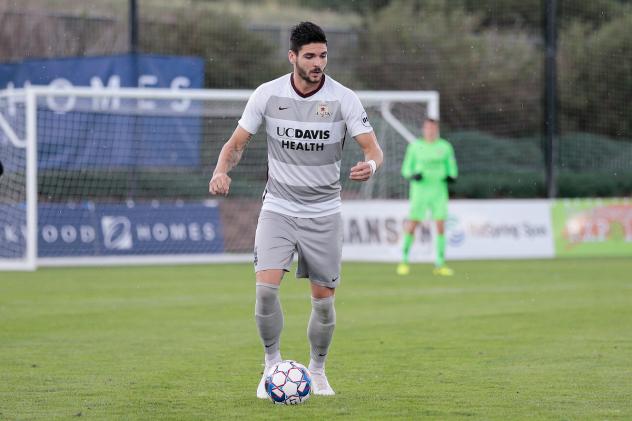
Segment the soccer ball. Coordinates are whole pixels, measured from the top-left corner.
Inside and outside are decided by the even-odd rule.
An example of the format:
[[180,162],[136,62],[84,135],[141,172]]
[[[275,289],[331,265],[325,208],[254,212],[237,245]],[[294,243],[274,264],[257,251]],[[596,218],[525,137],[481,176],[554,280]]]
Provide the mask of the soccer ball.
[[290,360],[286,360],[273,365],[268,372],[265,382],[265,388],[268,395],[275,404],[293,405],[302,403],[308,399],[312,390],[312,382],[310,373],[305,366],[295,361]]

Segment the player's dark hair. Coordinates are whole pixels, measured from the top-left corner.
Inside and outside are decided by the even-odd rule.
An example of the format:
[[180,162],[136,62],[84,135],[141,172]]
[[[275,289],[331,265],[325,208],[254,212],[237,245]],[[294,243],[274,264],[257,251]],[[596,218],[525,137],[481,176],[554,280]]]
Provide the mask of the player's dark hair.
[[297,53],[303,45],[314,43],[322,43],[327,44],[326,36],[323,30],[317,25],[311,22],[302,22],[292,28],[290,39],[290,49],[296,53]]

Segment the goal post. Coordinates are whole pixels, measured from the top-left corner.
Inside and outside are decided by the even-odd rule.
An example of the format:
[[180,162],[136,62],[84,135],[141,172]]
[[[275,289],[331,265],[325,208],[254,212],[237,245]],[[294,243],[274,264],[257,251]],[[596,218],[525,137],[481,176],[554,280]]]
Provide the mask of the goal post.
[[[240,90],[107,88],[30,86],[26,88],[0,92],[0,156],[6,172],[0,179],[0,270],[32,270],[39,266],[229,262],[250,260],[261,194],[267,178],[267,150],[264,129],[260,131],[249,144],[239,165],[232,172],[231,194],[225,198],[208,196],[208,181],[221,148],[234,129],[252,90]],[[407,143],[419,136],[424,115],[439,118],[439,96],[437,92],[417,91],[357,91],[385,154],[385,161],[379,176],[367,183],[349,183],[344,173],[361,158],[361,149],[353,142],[346,141],[341,167],[344,199],[401,198],[407,189],[398,171]]]
[[4,173],[0,178],[0,270],[35,270],[37,266],[37,154],[36,94],[33,90],[19,90],[15,91],[0,91],[0,160],[4,168]]

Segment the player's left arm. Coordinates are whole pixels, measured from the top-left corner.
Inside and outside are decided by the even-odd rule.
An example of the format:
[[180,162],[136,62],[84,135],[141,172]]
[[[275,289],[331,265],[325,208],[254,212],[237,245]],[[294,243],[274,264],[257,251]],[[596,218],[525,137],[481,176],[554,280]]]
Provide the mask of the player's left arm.
[[450,183],[455,181],[458,176],[458,169],[454,151],[453,147],[450,144],[448,155],[446,161],[446,169],[447,174],[446,181]]
[[364,154],[364,161],[358,162],[350,171],[350,179],[357,181],[365,181],[369,179],[382,164],[383,160],[383,153],[378,143],[374,132],[370,131],[358,135],[354,138],[361,148]]

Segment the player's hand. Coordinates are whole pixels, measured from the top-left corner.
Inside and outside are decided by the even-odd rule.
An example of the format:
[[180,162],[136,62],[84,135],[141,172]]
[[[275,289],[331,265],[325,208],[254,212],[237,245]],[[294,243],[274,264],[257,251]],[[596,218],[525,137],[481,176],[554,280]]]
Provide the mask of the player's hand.
[[409,178],[412,180],[417,181],[421,181],[423,177],[422,173],[415,173]]
[[355,166],[350,169],[350,174],[349,179],[357,181],[367,181],[372,175],[372,170],[371,165],[367,162],[358,162]]
[[231,179],[226,173],[215,173],[209,183],[209,192],[214,195],[227,195],[230,187]]

